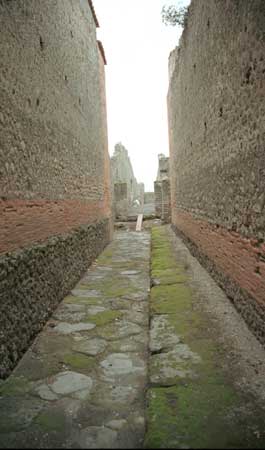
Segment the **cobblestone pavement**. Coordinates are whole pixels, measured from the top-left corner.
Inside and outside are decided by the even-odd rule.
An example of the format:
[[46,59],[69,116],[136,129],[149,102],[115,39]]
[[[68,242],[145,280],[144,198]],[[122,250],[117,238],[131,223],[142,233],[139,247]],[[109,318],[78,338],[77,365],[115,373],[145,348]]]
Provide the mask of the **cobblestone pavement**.
[[0,391],[0,447],[32,448],[142,448],[145,430],[145,392],[147,380],[148,324],[148,299],[150,283],[149,274],[150,248],[150,234],[146,232],[117,232],[113,241],[90,268],[72,292],[63,301],[8,380],[2,384]]
[[190,253],[181,240],[175,236],[169,226],[159,226],[159,221],[144,222],[144,231],[137,233],[128,224],[115,233],[114,240],[87,271],[81,280],[60,305],[9,378],[0,385],[0,448],[229,448],[265,448],[265,351],[251,333],[227,297]]

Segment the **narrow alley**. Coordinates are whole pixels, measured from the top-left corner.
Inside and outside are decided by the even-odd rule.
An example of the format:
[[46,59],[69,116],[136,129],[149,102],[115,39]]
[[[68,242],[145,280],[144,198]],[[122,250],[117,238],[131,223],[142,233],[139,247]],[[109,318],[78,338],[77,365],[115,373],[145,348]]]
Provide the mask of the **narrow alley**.
[[0,448],[143,449],[265,449],[265,56],[265,0],[12,0],[0,0]]
[[143,232],[132,231],[132,224],[125,224],[125,228],[115,232],[114,239],[87,271],[81,280],[59,306],[11,375],[0,387],[0,448],[263,448],[265,440],[264,427],[265,358],[264,350],[248,329],[225,295],[168,226],[147,223]]

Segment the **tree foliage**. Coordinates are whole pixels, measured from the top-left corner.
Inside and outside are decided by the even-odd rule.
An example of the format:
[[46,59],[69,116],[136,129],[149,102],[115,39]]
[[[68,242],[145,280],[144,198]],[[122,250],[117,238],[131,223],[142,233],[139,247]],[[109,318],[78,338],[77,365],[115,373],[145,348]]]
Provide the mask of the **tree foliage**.
[[164,24],[174,26],[179,25],[183,27],[184,27],[186,22],[188,10],[188,8],[183,6],[171,5],[168,6],[164,5],[162,9],[161,16],[162,14],[162,20]]

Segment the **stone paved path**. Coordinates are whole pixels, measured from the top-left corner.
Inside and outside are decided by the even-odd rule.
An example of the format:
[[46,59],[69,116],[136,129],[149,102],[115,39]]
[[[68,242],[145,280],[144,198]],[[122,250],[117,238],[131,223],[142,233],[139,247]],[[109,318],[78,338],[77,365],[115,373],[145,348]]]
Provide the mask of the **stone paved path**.
[[143,446],[145,427],[145,392],[147,380],[148,324],[148,299],[150,283],[149,272],[150,248],[150,236],[148,232],[135,233],[118,232],[113,241],[89,270],[71,293],[61,304],[43,331],[37,338],[12,375],[0,388],[0,447],[33,448],[138,448]]
[[265,351],[250,332],[225,295],[168,226],[152,226],[151,233],[144,231],[139,233],[125,229],[115,233],[115,239],[88,270],[73,291],[63,301],[8,380],[0,384],[0,448],[228,448],[265,448]]

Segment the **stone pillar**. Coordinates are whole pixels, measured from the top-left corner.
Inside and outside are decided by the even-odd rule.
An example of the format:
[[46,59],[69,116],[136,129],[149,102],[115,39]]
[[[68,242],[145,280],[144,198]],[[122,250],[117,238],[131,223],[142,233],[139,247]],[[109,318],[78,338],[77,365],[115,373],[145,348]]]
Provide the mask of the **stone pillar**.
[[161,182],[157,181],[154,182],[155,201],[155,214],[157,218],[161,218],[162,216],[162,187]]
[[128,194],[127,183],[115,183],[114,186],[114,194],[115,214],[115,218],[121,218],[125,220],[127,219],[128,215],[129,204],[128,203]]
[[170,183],[169,179],[165,179],[161,181],[161,203],[162,208],[161,216],[162,220],[166,223],[170,223],[171,219],[171,206],[170,187]]

